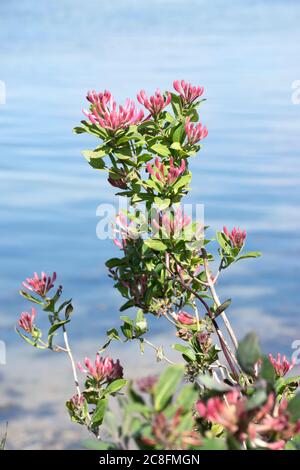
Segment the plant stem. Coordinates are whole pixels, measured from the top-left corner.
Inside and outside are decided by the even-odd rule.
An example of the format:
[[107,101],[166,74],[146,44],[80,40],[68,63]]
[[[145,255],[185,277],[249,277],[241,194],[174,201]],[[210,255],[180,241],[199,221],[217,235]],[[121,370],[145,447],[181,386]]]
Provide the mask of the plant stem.
[[67,332],[64,325],[63,326],[63,335],[66,348],[66,351],[69,357],[71,363],[73,374],[75,386],[78,396],[81,396],[81,392],[79,387],[79,383],[77,373],[75,362],[73,356],[69,343]]
[[[205,271],[208,285],[214,301],[217,307],[218,307],[222,304],[221,303],[216,292],[214,285],[214,283],[211,278],[209,270],[209,266],[208,263],[206,250],[202,247],[202,253],[204,264]],[[223,320],[229,335],[235,348],[236,350],[238,346],[238,342],[234,332],[230,323],[224,311],[219,315],[221,316]]]
[[[237,360],[232,352],[225,339],[216,321],[213,317],[213,315],[208,305],[200,295],[189,286],[185,284],[183,277],[179,275],[178,279],[180,283],[185,289],[191,293],[202,303],[206,310],[208,315],[211,320],[215,330],[218,336],[221,347],[232,373],[235,380],[238,381],[239,377],[233,363],[235,363],[239,368]],[[168,268],[169,273],[174,276],[174,274]]]
[[164,360],[168,363],[172,365],[174,365],[174,362],[173,362],[165,356],[161,349],[146,339],[144,337],[142,341],[148,345],[149,346],[157,352],[155,353],[159,353]]

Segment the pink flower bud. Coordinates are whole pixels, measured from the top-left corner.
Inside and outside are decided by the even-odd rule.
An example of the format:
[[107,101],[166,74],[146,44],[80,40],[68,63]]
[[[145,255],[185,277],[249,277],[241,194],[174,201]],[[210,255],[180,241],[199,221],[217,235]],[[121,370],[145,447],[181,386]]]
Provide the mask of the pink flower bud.
[[109,130],[115,132],[121,129],[125,129],[132,125],[140,123],[144,115],[143,111],[137,109],[135,104],[132,100],[126,99],[124,106],[120,105],[118,110],[117,105],[113,97],[109,91],[105,91],[104,93],[97,93],[94,91],[87,93],[87,98],[91,105],[90,110],[83,110],[83,112],[88,119],[94,124]]
[[241,248],[243,245],[245,241],[247,235],[246,230],[243,230],[243,231],[238,228],[234,227],[230,233],[225,225],[223,228],[223,230],[224,234],[229,238],[231,242],[233,247],[236,247]]
[[188,313],[184,311],[180,311],[177,316],[177,321],[183,324],[187,325],[191,325],[196,323],[196,321],[195,317]]
[[169,167],[161,162],[157,156],[153,167],[149,162],[146,166],[148,172],[152,177],[152,178],[157,180],[164,185],[171,186],[185,171],[186,167],[186,163],[184,159],[181,160],[179,167],[175,167],[173,158],[170,158],[170,163]]
[[116,379],[123,377],[123,369],[118,359],[115,363],[110,357],[102,358],[100,356],[97,352],[95,362],[93,367],[91,360],[87,356],[84,361],[86,369],[79,362],[77,365],[79,370],[83,373],[85,373],[92,377],[98,381],[104,381],[110,382]]
[[21,328],[28,333],[32,333],[34,330],[34,321],[36,316],[36,312],[35,308],[32,307],[31,312],[31,314],[27,312],[22,312],[20,318],[18,322],[18,324],[20,327]]
[[291,364],[288,360],[284,354],[281,359],[281,353],[277,353],[277,360],[273,358],[272,354],[269,354],[269,359],[274,368],[275,372],[276,372],[277,376],[282,377],[292,369],[295,365],[295,358],[293,358]]
[[55,271],[52,275],[53,276],[46,276],[48,275],[44,272],[41,273],[41,277],[40,278],[36,272],[35,271],[33,278],[27,278],[26,281],[22,282],[23,286],[27,289],[34,292],[42,297],[45,297],[48,292],[49,291],[54,287],[54,283],[56,279],[56,275]]
[[190,104],[193,102],[204,93],[204,87],[197,86],[193,87],[190,83],[183,81],[185,80],[178,81],[180,80],[176,80],[173,83],[174,90],[178,92],[184,104]]
[[152,116],[156,116],[167,106],[168,106],[171,100],[171,93],[168,92],[166,98],[162,95],[159,89],[155,90],[155,94],[148,99],[148,98],[144,90],[141,90],[137,96],[137,98],[140,104],[141,104],[149,111]]
[[199,141],[203,139],[208,136],[208,131],[206,127],[205,126],[203,127],[201,123],[195,124],[190,122],[189,116],[186,120],[185,127],[185,131],[187,136],[187,140],[190,145],[194,145],[195,144]]

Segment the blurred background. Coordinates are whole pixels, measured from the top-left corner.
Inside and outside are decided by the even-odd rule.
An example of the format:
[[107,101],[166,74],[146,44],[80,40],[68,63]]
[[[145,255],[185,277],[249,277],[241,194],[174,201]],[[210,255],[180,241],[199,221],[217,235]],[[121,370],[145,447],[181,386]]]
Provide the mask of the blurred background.
[[[99,345],[103,344],[106,328],[119,325],[119,308],[122,300],[113,288],[104,266],[105,260],[118,252],[111,240],[99,240],[96,236],[96,208],[102,202],[115,202],[113,189],[107,185],[106,174],[92,170],[81,155],[81,149],[94,147],[97,143],[87,135],[74,136],[71,129],[81,120],[87,90],[109,88],[119,101],[133,96],[142,88],[151,93],[158,87],[170,90],[174,79],[182,79],[205,86],[207,101],[201,109],[201,120],[210,129],[204,148],[191,164],[193,174],[192,191],[187,202],[205,204],[205,221],[214,229],[238,225],[248,231],[248,250],[262,250],[264,257],[235,265],[220,279],[218,287],[221,299],[233,298],[230,316],[239,337],[254,329],[259,332],[264,352],[285,352],[290,358],[292,341],[300,339],[298,306],[300,257],[299,217],[300,187],[300,106],[292,103],[292,83],[300,77],[300,3],[296,0],[216,0],[209,2],[198,0],[62,0],[58,2],[42,0],[0,0],[0,80],[6,84],[6,104],[0,105],[0,138],[1,156],[0,191],[0,340],[5,341],[7,349],[7,366],[0,365],[0,434],[8,420],[8,448],[80,448],[86,435],[79,427],[70,423],[63,404],[74,392],[68,361],[63,355],[37,351],[20,341],[14,332],[14,325],[21,311],[29,306],[17,295],[22,280],[36,271],[57,272],[67,298],[73,297],[75,310],[70,336],[76,359],[80,360],[86,355],[93,357]],[[140,376],[158,370],[152,353],[141,357],[137,345],[122,348],[122,358],[128,377]],[[169,325],[152,320],[152,340],[158,344],[167,339]],[[111,352],[117,357],[119,350],[115,345]]]

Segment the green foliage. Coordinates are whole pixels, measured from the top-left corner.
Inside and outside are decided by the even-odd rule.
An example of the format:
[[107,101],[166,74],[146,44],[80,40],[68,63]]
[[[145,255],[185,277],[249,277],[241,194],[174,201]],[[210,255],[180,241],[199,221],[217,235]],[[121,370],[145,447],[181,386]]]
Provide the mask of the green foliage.
[[248,333],[245,337],[239,344],[237,351],[237,358],[239,363],[244,371],[252,376],[254,373],[254,367],[257,362],[261,357],[261,352],[257,335],[254,333]]
[[170,401],[173,395],[175,390],[182,379],[184,370],[182,366],[174,365],[166,369],[161,376],[155,388],[154,397],[154,405],[156,411],[162,411]]

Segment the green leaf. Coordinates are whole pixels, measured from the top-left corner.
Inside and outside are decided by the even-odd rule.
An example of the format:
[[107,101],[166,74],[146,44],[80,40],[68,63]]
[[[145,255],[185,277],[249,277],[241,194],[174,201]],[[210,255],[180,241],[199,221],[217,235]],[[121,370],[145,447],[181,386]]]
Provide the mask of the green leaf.
[[71,321],[67,319],[67,320],[60,321],[51,326],[48,332],[48,337],[53,335],[55,331],[62,327],[64,325],[70,322]]
[[184,125],[185,124],[181,123],[175,127],[173,133],[172,132],[172,137],[173,143],[183,143],[186,134],[185,133]]
[[218,306],[215,312],[214,318],[215,317],[216,318],[224,311],[229,307],[232,301],[230,300],[232,299],[229,299],[225,301],[219,306]]
[[185,386],[184,386],[180,392],[176,400],[176,406],[184,408],[183,409],[183,411],[187,412],[187,411],[191,410],[191,404],[196,402],[197,399],[199,395],[198,391],[193,384],[189,384]]
[[88,449],[93,450],[116,450],[117,448],[117,446],[113,443],[101,441],[99,441],[95,439],[88,439],[84,441],[83,442],[83,446]]
[[45,346],[41,346],[38,344],[38,340],[37,338],[33,340],[28,337],[22,333],[16,327],[16,331],[22,339],[23,339],[29,344],[34,347],[38,349],[47,349],[47,347]]
[[120,318],[124,323],[125,324],[121,326],[121,329],[123,333],[127,339],[132,339],[133,337],[133,331],[134,327],[133,322],[129,317],[125,316],[121,316]]
[[289,401],[287,409],[291,416],[291,421],[294,423],[300,420],[300,394],[297,394],[296,396]]
[[40,305],[43,305],[43,301],[38,299],[35,297],[34,297],[28,293],[24,291],[20,290],[19,293],[22,296],[28,300],[32,302],[36,303]]
[[237,359],[240,365],[245,372],[251,375],[255,374],[254,373],[254,367],[255,363],[259,360],[261,356],[261,352],[257,335],[254,333],[248,333],[245,337],[238,345],[237,354]]
[[180,96],[179,96],[174,93],[172,93],[172,99],[171,103],[173,111],[175,115],[176,116],[180,116],[182,113],[182,102]]
[[169,207],[171,200],[167,198],[166,199],[162,199],[158,197],[156,197],[155,196],[154,201],[160,211],[162,211]]
[[227,450],[227,446],[225,440],[220,438],[207,438],[205,439],[204,440],[202,446],[201,444],[200,450]]
[[126,302],[126,303],[121,306],[119,310],[122,312],[123,311],[124,311],[129,308],[133,307],[135,305],[135,301],[132,299],[131,299]]
[[178,179],[176,182],[172,187],[173,191],[177,191],[179,189],[184,186],[187,186],[190,182],[191,178],[191,174],[187,174]]
[[131,150],[129,146],[125,146],[127,147],[118,147],[118,148],[114,153],[119,160],[130,160],[132,159],[132,155]]
[[182,345],[183,344],[173,344],[172,347],[173,349],[182,353],[185,359],[185,357],[188,359],[193,362],[196,361],[196,357],[194,352],[190,347]]
[[168,157],[170,155],[170,151],[168,147],[160,143],[156,143],[158,144],[154,144],[151,148],[154,152],[161,156],[166,157]]
[[146,240],[145,239],[144,243],[146,246],[156,251],[164,251],[168,248],[167,247],[162,241],[156,239],[152,239],[150,238]]
[[73,133],[76,134],[80,134],[88,132],[83,128],[79,126],[73,128]]
[[274,384],[276,377],[275,371],[273,366],[270,362],[269,358],[265,356],[263,356],[262,359],[262,361],[260,369],[260,377],[261,377],[271,384]]
[[121,389],[127,384],[127,380],[123,379],[117,379],[110,383],[106,388],[103,393],[106,395],[109,394],[113,394],[120,390]]
[[228,249],[231,248],[231,245],[229,240],[227,236],[222,232],[216,232],[216,238],[218,242],[222,249],[226,252],[228,252]]
[[135,327],[137,330],[137,332],[139,335],[145,333],[147,330],[147,321],[144,314],[143,310],[139,309],[137,313],[135,323]]
[[95,428],[101,425],[103,421],[108,402],[108,399],[106,398],[102,398],[98,400],[97,404],[92,416],[91,420],[91,424],[93,428]]
[[81,152],[91,166],[95,169],[101,169],[105,168],[105,164],[103,160],[103,158],[106,154],[107,153],[103,150],[95,151],[89,150],[85,150]]
[[235,260],[238,261],[242,259],[252,258],[256,258],[262,256],[262,253],[260,252],[248,252],[240,256]]
[[106,333],[108,340],[99,350],[100,355],[110,344],[113,340],[122,341],[119,335],[119,333],[117,329],[113,328],[109,330]]
[[105,262],[106,267],[111,268],[113,268],[121,265],[124,264],[124,260],[119,258],[112,258]]
[[174,394],[176,389],[183,377],[184,369],[181,365],[175,365],[167,368],[162,374],[158,382],[155,387],[154,396],[154,406],[156,411],[162,411],[168,403]]
[[257,390],[249,399],[246,406],[246,409],[249,411],[262,406],[266,401],[267,399],[267,394],[265,389],[259,389],[261,390]]
[[[275,383],[276,389],[276,393],[278,394],[282,394],[285,390],[288,387],[294,385],[297,387],[297,385],[300,380],[300,375],[292,377],[290,377],[284,378],[286,377],[279,377],[276,381],[276,385]],[[275,374],[273,366],[272,366],[274,374]]]
[[175,150],[180,151],[182,150],[181,144],[178,142],[173,142],[170,147],[170,148]]

